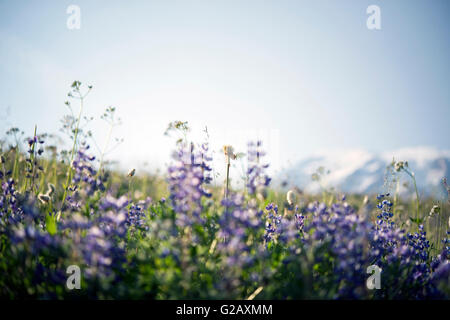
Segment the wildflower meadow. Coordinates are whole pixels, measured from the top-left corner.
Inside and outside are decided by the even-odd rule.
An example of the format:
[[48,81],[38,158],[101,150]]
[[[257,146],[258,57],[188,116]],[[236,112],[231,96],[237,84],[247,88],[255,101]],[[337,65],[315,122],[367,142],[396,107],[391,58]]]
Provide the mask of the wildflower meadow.
[[[84,123],[90,121],[85,105],[92,87],[75,80],[71,87],[66,104],[68,115],[64,117],[60,134],[71,144],[58,144],[55,133],[46,133],[44,128],[11,128],[2,135],[0,146],[0,297],[10,299],[345,299],[448,299],[450,295],[450,250],[449,201],[436,203],[432,197],[422,197],[417,187],[411,198],[404,198],[394,190],[387,192],[380,188],[380,194],[344,194],[328,190],[320,194],[306,194],[294,188],[286,190],[273,186],[269,174],[264,141],[248,141],[247,150],[236,150],[228,144],[219,152],[212,152],[207,133],[202,141],[192,141],[189,134],[189,123],[180,121],[170,123],[166,132],[173,142],[172,159],[165,172],[150,175],[131,168],[127,173],[114,169],[108,161],[107,150],[122,141],[112,139],[99,153],[94,151],[92,132],[85,130]],[[231,182],[232,163],[240,158],[246,165],[241,188]],[[387,174],[405,172],[416,185],[414,171],[407,162],[393,161]],[[102,116],[112,130],[119,122],[115,108],[109,107]],[[220,158],[224,174],[218,177],[213,166],[213,156]],[[450,191],[444,178],[442,184]]]

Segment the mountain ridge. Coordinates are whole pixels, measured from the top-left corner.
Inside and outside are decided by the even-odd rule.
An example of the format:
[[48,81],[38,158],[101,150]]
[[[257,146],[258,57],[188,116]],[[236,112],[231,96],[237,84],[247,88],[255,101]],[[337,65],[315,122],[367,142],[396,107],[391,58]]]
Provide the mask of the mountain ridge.
[[[295,185],[306,192],[315,193],[321,190],[319,183],[312,180],[312,175],[321,167],[325,169],[321,181],[325,186],[334,188],[339,191],[346,193],[355,193],[368,194],[386,192],[393,188],[389,183],[392,176],[388,174],[387,168],[394,161],[407,161],[410,171],[414,172],[420,193],[439,197],[445,194],[445,190],[442,184],[442,177],[450,178],[450,150],[440,150],[433,147],[420,146],[404,148],[380,153],[369,152],[363,149],[331,150],[316,153],[308,157],[299,160],[289,167],[281,170],[279,178],[274,181],[289,188]],[[405,193],[412,184],[411,180],[404,172],[396,173],[401,183],[400,192]]]

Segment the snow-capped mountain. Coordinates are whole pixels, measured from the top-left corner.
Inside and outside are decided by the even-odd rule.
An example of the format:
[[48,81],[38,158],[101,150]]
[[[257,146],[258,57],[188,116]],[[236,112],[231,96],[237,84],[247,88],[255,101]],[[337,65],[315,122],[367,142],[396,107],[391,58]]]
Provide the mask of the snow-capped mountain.
[[[442,177],[450,178],[450,150],[439,150],[429,147],[412,147],[376,154],[361,150],[329,151],[315,154],[310,157],[303,159],[286,169],[282,170],[276,182],[285,183],[287,188],[296,186],[308,192],[316,192],[320,190],[319,182],[312,180],[312,175],[321,167],[325,169],[321,183],[327,187],[333,187],[337,190],[347,193],[376,193],[387,192],[390,186],[391,176],[387,174],[387,167],[393,160],[400,161],[408,161],[409,168],[415,175],[420,194],[434,195],[440,197],[444,195],[445,190],[442,185]],[[399,173],[401,192],[407,192],[408,186],[412,187],[412,180],[404,173]]]

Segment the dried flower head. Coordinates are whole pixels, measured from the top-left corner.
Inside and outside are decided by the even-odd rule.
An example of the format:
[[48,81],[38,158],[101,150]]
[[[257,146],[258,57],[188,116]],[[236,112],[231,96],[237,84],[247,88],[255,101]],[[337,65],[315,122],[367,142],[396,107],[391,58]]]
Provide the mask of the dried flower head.
[[55,190],[55,186],[51,183],[48,183],[48,190],[46,194],[51,197],[53,194]]
[[2,155],[0,155],[0,164],[2,164],[6,163],[5,157]]
[[290,189],[287,193],[287,201],[290,206],[292,206],[296,201],[296,196],[295,191],[291,190]]
[[229,165],[231,159],[235,160],[237,157],[235,153],[234,155],[234,150],[232,146],[230,145],[225,145],[224,147],[223,145],[223,150],[224,154],[226,157],[226,161]]
[[38,198],[43,204],[47,204],[50,200],[50,196],[49,196],[46,194],[40,194],[39,193]]
[[369,199],[368,195],[365,195],[365,196],[363,200],[363,205],[365,206],[369,203]]

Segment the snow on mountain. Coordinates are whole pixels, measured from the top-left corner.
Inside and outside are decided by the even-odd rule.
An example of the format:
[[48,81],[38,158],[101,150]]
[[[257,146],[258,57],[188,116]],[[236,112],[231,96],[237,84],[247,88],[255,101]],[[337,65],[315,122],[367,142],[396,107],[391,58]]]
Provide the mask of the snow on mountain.
[[[378,154],[371,153],[364,150],[357,149],[341,151],[327,151],[318,153],[299,161],[290,167],[283,170],[275,181],[281,183],[286,183],[288,187],[297,186],[307,192],[316,192],[320,190],[319,182],[312,181],[311,177],[320,166],[326,170],[322,180],[322,184],[328,187],[333,187],[340,191],[347,193],[378,193],[386,191],[386,169],[393,159],[397,161],[408,161],[409,167],[415,174],[420,194],[441,196],[444,190],[441,183],[443,177],[450,178],[450,150],[440,150],[430,147],[414,147],[395,150]],[[406,188],[403,183],[411,184],[409,178],[404,174],[399,174],[403,192]]]

